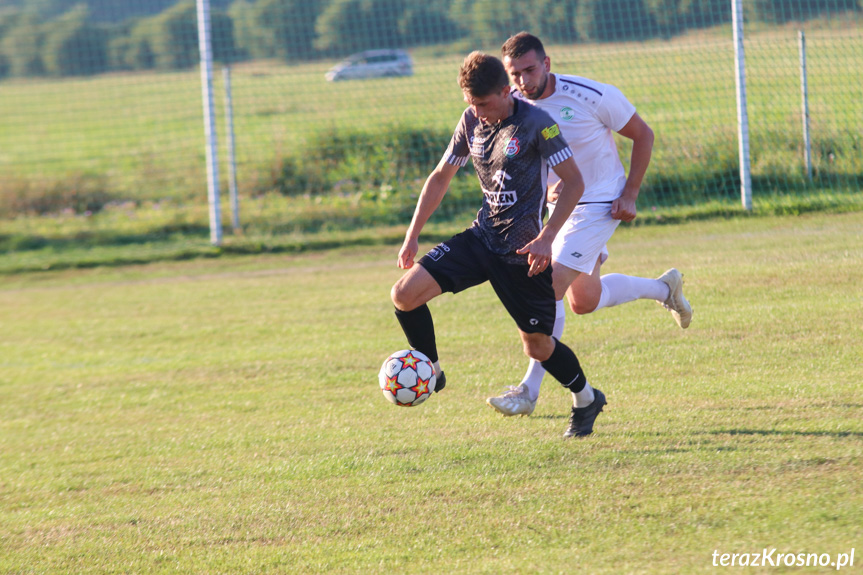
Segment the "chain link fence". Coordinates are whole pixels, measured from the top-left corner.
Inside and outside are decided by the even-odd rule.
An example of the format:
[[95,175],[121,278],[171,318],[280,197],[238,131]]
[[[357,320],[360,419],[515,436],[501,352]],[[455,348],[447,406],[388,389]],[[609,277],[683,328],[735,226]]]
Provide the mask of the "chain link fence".
[[[583,76],[620,87],[656,133],[653,159],[638,202],[642,221],[706,213],[737,213],[740,209],[740,183],[730,0],[542,0],[523,6],[504,6],[490,0],[235,0],[210,2],[222,218],[227,231],[234,216],[240,222],[246,243],[306,242],[311,234],[406,226],[423,180],[441,156],[464,105],[455,77],[464,54],[477,48],[496,54],[507,36],[525,29],[543,37],[554,71]],[[208,237],[206,164],[195,2],[149,0],[73,2],[0,0],[0,250],[10,255],[91,245],[145,246],[164,241],[205,241]],[[863,168],[860,127],[863,123],[863,36],[860,7],[854,0],[744,0],[745,45],[753,199],[759,205],[796,210],[811,205],[858,204]],[[474,178],[464,169],[435,218],[469,222],[480,201]],[[231,151],[228,146],[225,69],[229,67],[239,214],[229,202]],[[808,123],[803,110],[801,30],[805,32]],[[621,158],[628,160],[626,140],[620,140]],[[352,54],[339,72],[328,73]]]

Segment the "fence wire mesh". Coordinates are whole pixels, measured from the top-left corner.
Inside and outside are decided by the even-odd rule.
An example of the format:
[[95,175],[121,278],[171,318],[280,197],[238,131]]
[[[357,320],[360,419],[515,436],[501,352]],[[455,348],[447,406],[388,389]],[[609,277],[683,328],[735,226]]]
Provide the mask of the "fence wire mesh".
[[[223,67],[230,66],[240,219],[246,237],[302,241],[312,233],[406,225],[425,176],[438,161],[465,104],[455,78],[464,54],[477,48],[498,55],[503,39],[523,29],[544,39],[553,71],[583,76],[618,86],[656,133],[653,158],[639,198],[640,219],[672,218],[676,213],[732,213],[739,210],[740,191],[731,8],[729,0],[542,0],[522,5],[505,5],[489,0],[211,0],[211,12],[223,222],[230,226]],[[153,245],[176,237],[208,238],[205,150],[195,2],[166,0],[42,0],[0,0],[0,250],[17,255],[91,245]],[[860,5],[850,0],[745,0],[745,45],[754,201],[830,204],[858,201],[863,172],[860,127],[863,123],[863,37]],[[474,179],[465,174],[455,182],[436,219],[469,221],[480,200]],[[805,32],[811,166],[806,166],[799,31]],[[621,158],[628,161],[627,140],[619,139]],[[353,61],[327,76],[338,63],[353,55]],[[411,68],[398,60],[403,50]]]

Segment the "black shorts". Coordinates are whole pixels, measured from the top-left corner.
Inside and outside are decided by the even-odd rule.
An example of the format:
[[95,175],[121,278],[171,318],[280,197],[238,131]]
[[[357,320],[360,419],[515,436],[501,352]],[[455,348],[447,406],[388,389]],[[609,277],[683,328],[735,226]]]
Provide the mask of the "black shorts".
[[472,231],[468,229],[431,249],[418,263],[429,272],[444,292],[456,293],[488,281],[512,318],[522,332],[552,334],[555,317],[555,296],[552,284],[552,269],[550,265],[542,273],[528,278],[529,265],[525,264],[512,264],[502,261],[500,256],[489,251]]

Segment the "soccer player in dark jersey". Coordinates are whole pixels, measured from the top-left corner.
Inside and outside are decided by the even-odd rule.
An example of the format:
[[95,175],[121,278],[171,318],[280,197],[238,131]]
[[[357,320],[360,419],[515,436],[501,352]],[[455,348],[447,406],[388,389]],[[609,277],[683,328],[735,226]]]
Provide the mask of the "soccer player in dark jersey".
[[[525,353],[540,364],[577,398],[585,389],[587,381],[575,353],[551,335],[555,318],[555,296],[550,265],[553,240],[584,191],[582,177],[558,126],[545,111],[513,99],[503,62],[492,56],[475,52],[465,58],[458,79],[468,108],[464,111],[445,154],[424,185],[398,257],[398,267],[409,270],[392,288],[391,297],[396,309],[396,315],[410,345],[432,359],[438,379],[437,390],[443,389],[447,379],[440,367],[432,317],[427,302],[444,292],[456,293],[488,281],[518,327]],[[430,250],[414,265],[420,231],[441,202],[456,171],[470,159],[474,164],[483,194],[482,205],[471,227]],[[573,410],[567,437],[589,435],[604,404],[601,393],[593,388],[597,398],[588,409]],[[552,166],[563,183],[555,211],[543,227],[546,178]]]

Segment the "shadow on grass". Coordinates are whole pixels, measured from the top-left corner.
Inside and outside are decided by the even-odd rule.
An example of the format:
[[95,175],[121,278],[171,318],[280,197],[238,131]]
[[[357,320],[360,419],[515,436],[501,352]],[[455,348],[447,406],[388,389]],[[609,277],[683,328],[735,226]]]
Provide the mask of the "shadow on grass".
[[782,436],[793,437],[797,436],[804,437],[825,437],[844,438],[848,437],[855,438],[863,438],[863,432],[855,431],[811,431],[789,430],[757,429],[728,429],[726,430],[717,430],[701,433],[710,435],[755,436]]

